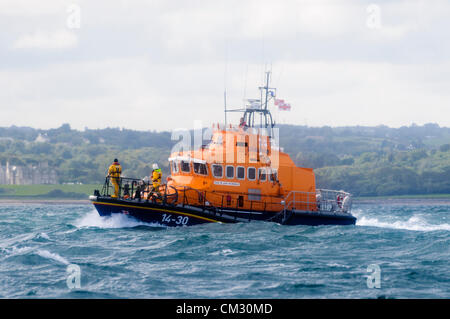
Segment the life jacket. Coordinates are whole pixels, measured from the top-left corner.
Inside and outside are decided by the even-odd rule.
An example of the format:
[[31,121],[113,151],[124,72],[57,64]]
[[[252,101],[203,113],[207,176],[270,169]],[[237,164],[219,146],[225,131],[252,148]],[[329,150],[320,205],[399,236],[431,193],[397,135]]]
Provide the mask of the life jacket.
[[161,182],[162,176],[161,169],[155,169],[157,170],[153,170],[152,175],[152,182],[155,183],[160,184]]
[[115,162],[109,167],[108,171],[108,175],[109,175],[116,178],[120,177],[122,170],[121,165],[117,162]]

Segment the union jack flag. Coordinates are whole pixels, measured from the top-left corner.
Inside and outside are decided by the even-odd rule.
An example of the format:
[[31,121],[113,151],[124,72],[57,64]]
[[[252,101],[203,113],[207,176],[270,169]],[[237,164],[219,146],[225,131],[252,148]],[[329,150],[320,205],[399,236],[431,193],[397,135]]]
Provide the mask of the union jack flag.
[[275,99],[274,102],[274,104],[278,106],[278,105],[283,104],[284,104],[284,100],[280,99]]
[[274,104],[279,107],[277,108],[280,110],[290,111],[291,110],[291,106],[290,104],[285,102],[284,100],[280,99],[275,99]]

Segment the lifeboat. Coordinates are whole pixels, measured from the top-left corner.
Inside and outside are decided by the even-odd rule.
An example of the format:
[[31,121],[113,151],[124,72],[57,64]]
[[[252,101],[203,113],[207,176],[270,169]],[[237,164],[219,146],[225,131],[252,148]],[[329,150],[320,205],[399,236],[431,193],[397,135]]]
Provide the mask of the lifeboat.
[[166,182],[159,187],[157,191],[152,190],[151,182],[145,180],[121,177],[119,181],[119,197],[111,197],[112,186],[107,177],[102,190],[96,190],[90,199],[101,216],[109,216],[113,214],[126,214],[144,222],[167,226],[187,226],[208,223],[232,223],[261,221],[274,222],[285,225],[355,225],[356,219],[351,213],[352,199],[351,194],[341,190],[316,189],[314,172],[312,168],[297,167],[288,154],[279,147],[277,140],[279,133],[273,121],[268,105],[275,96],[275,89],[269,87],[270,73],[267,73],[266,85],[261,88],[261,99],[253,101],[243,109],[227,110],[225,112],[243,112],[239,126],[215,124],[212,128],[211,138],[207,144],[190,150],[183,149],[172,153],[168,159],[171,173]]

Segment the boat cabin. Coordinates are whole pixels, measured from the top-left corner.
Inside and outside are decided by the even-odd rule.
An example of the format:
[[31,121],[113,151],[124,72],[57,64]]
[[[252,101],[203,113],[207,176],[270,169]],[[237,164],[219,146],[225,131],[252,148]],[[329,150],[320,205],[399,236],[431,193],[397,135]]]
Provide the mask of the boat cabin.
[[312,198],[316,191],[315,186],[315,177],[312,169],[297,167],[288,155],[272,144],[272,138],[264,134],[264,130],[229,126],[225,129],[218,124],[214,126],[211,142],[207,145],[195,150],[178,152],[171,155],[169,159],[171,172],[167,185],[182,189],[194,189],[207,194],[213,194],[217,195],[211,204],[216,205],[218,199],[226,198],[228,203],[237,203],[237,208],[242,208],[251,205],[264,206],[270,210],[279,210],[283,200],[291,191],[310,193]]

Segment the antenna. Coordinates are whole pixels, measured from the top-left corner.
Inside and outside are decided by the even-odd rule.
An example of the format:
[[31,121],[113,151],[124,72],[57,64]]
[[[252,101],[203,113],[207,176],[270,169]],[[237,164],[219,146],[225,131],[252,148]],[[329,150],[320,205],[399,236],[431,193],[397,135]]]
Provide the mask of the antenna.
[[[259,87],[261,97],[261,101],[262,103],[263,91],[264,91],[265,96],[264,109],[266,112],[268,108],[269,96],[269,91],[271,95],[272,98],[277,90],[274,88],[269,87],[270,75],[271,71],[266,71],[266,81],[265,86],[261,87]],[[261,107],[262,109],[262,104]]]
[[224,80],[224,112],[225,128],[226,130],[227,124],[227,81],[228,63],[228,39],[226,39],[225,57],[225,61]]
[[245,108],[246,94],[247,84],[248,68],[248,63],[246,66],[245,77],[244,83],[243,100],[244,106]]
[[259,127],[267,129],[269,137],[273,137],[273,128],[275,124],[272,117],[270,110],[268,108],[268,104],[270,100],[275,98],[276,94],[276,88],[269,87],[270,79],[270,75],[271,71],[265,71],[266,77],[264,86],[259,87],[260,93],[260,99],[247,99],[248,104],[242,109],[226,109],[226,90],[224,95],[225,107],[225,113],[230,112],[243,112],[243,118],[246,123],[247,127],[255,128],[259,125],[255,123],[259,114],[260,120]]
[[224,91],[224,108],[225,124],[225,130],[227,127],[227,97],[226,88]]

